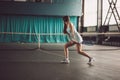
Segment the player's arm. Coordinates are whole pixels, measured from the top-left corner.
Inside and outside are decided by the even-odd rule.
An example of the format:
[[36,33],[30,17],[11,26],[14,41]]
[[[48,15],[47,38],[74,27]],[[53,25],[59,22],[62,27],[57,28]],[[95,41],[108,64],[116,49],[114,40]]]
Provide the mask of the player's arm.
[[70,28],[73,38],[74,36],[74,26],[71,22],[70,24]]

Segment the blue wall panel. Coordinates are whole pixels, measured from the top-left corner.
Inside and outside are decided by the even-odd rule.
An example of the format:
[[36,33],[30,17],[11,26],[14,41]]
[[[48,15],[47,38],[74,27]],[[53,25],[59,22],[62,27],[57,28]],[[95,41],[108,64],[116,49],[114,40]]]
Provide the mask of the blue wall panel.
[[0,14],[18,14],[33,15],[47,15],[62,16],[66,15],[73,16],[81,16],[81,0],[53,0],[53,3],[48,3],[32,2],[10,2],[4,1],[0,2]]

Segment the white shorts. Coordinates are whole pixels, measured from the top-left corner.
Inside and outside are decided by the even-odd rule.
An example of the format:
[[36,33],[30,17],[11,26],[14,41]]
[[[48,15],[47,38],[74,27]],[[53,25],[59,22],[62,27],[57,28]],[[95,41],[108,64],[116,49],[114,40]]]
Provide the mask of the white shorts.
[[83,38],[81,36],[78,32],[75,32],[74,34],[74,38],[71,33],[69,36],[68,34],[70,42],[72,40],[73,40],[79,43],[82,43],[83,42]]

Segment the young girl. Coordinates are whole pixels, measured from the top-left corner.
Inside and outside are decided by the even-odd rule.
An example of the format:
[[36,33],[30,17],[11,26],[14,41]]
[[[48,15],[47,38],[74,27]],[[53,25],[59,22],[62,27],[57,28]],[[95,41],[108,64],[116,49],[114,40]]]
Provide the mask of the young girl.
[[83,51],[82,50],[82,44],[83,40],[79,33],[77,31],[74,26],[70,21],[70,20],[69,16],[65,16],[63,17],[64,25],[64,31],[63,31],[65,35],[66,33],[69,37],[70,39],[71,40],[64,45],[64,49],[65,59],[61,62],[64,63],[70,63],[69,56],[68,47],[75,45],[76,45],[76,46],[78,53],[82,55],[87,57],[89,60],[88,62],[90,65],[93,60],[93,58],[88,55],[88,54]]

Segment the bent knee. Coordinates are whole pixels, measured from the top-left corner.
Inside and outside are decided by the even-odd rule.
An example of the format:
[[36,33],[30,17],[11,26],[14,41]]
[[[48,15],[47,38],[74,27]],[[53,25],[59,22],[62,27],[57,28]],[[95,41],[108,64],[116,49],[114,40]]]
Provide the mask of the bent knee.
[[83,53],[83,51],[79,50],[78,53]]
[[65,43],[64,48],[68,48],[68,45],[66,44]]
[[75,44],[71,41],[69,42],[64,45],[64,48],[67,48]]

